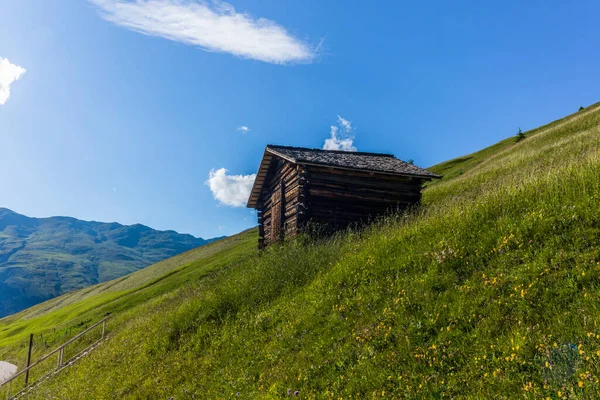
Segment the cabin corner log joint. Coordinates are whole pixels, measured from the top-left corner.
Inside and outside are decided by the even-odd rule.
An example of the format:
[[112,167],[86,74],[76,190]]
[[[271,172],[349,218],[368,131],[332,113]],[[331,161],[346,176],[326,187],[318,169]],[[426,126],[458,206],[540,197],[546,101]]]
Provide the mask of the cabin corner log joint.
[[259,228],[259,247],[296,235],[311,221],[324,226],[331,231],[344,228],[353,223],[362,221],[395,209],[403,209],[420,202],[422,184],[439,176],[409,163],[400,160],[389,154],[335,151],[282,146],[267,145],[246,207],[256,209]]

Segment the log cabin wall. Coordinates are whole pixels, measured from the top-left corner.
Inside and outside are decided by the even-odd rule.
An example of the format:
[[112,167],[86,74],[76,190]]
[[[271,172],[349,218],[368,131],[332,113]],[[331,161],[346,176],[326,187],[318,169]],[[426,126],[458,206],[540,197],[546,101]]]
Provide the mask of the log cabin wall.
[[259,224],[259,247],[263,247],[268,244],[275,242],[284,238],[294,236],[297,231],[297,209],[299,189],[298,166],[290,162],[278,158],[270,166],[260,197],[260,206],[258,210]]
[[259,247],[294,236],[312,221],[319,225],[325,225],[331,231],[344,228],[353,223],[362,222],[391,211],[401,210],[420,202],[422,182],[442,178],[427,170],[398,159],[390,154],[328,150],[284,146],[268,145],[262,159],[248,200],[247,207],[256,209],[259,223]]
[[305,185],[300,189],[305,195],[306,219],[324,225],[331,230],[342,229],[353,223],[364,222],[370,218],[419,203],[421,199],[421,188],[423,180],[418,178],[370,172],[341,169],[329,167],[305,166],[302,170],[302,175],[305,179]]

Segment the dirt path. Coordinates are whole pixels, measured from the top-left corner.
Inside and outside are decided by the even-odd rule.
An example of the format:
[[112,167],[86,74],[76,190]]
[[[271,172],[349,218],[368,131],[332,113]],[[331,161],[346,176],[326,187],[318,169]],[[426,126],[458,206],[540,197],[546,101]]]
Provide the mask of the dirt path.
[[3,361],[0,361],[0,384],[1,384],[7,380],[17,372],[17,366],[11,364]]

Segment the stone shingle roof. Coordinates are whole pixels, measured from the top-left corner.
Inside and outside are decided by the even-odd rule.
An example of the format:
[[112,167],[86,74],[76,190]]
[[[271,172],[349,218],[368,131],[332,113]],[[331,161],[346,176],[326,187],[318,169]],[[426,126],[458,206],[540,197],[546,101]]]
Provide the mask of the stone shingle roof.
[[314,164],[361,170],[381,172],[393,174],[416,176],[427,178],[439,178],[439,176],[427,170],[398,159],[390,154],[385,154],[358,152],[338,151],[282,146],[268,145],[266,150],[298,164]]
[[307,165],[321,165],[347,169],[377,172],[396,175],[413,176],[428,180],[441,177],[429,171],[398,159],[389,154],[337,151],[305,148],[273,145],[267,145],[251,193],[247,206],[252,209],[257,206],[261,191],[272,159],[280,157],[296,164]]

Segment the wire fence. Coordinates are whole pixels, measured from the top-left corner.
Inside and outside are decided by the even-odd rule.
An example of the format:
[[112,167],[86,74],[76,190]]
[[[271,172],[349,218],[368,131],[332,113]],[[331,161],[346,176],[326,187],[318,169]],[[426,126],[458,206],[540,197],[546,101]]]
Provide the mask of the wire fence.
[[0,393],[4,393],[7,400],[13,399],[21,395],[41,382],[66,367],[72,364],[102,341],[106,335],[107,317],[88,328],[63,344],[59,347],[34,362],[29,366],[22,370],[0,385]]

